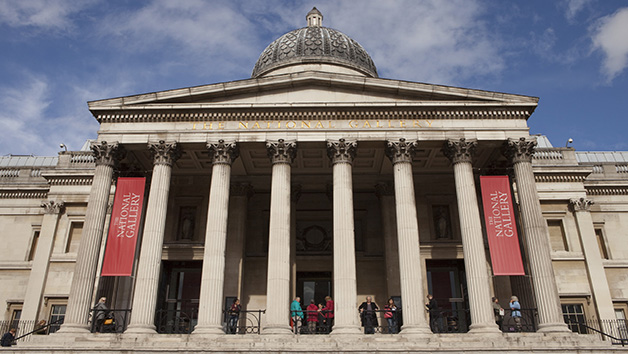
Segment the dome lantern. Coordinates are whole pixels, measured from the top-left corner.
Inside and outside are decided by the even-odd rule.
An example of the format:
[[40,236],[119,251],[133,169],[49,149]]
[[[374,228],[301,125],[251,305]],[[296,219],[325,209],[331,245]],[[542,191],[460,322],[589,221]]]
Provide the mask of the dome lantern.
[[312,7],[314,8],[306,15],[307,25],[309,27],[321,27],[323,18],[322,14],[316,7]]

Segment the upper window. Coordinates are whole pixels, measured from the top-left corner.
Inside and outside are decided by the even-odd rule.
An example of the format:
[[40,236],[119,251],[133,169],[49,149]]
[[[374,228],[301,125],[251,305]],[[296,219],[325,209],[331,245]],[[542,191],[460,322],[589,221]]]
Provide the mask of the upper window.
[[80,240],[82,235],[83,227],[83,222],[71,222],[65,253],[76,253],[78,250]]
[[599,228],[596,228],[595,231],[597,241],[600,252],[601,257],[604,259],[609,259],[608,251],[606,245],[604,237],[603,230]]
[[38,230],[33,232],[33,238],[31,244],[31,246],[28,257],[28,261],[33,261],[35,256],[36,249],[37,247],[40,234],[40,231]]
[[551,247],[553,251],[568,251],[568,247],[564,228],[562,219],[551,219],[547,221],[549,231],[550,241]]

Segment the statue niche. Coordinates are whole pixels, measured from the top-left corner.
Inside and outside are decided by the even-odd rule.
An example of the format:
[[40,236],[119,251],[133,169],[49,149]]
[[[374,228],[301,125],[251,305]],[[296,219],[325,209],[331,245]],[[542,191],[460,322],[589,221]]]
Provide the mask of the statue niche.
[[196,216],[197,210],[196,206],[184,206],[180,208],[179,217],[179,225],[177,235],[177,240],[184,241],[193,241],[195,232]]

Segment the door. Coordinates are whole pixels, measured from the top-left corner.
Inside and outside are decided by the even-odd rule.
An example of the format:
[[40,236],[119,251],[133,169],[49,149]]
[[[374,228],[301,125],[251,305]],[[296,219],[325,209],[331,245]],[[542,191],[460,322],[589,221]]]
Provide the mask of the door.
[[307,307],[312,299],[316,304],[322,303],[321,304],[325,305],[325,296],[332,296],[332,277],[331,272],[297,272],[297,296],[300,296],[302,300],[301,303],[303,307]]

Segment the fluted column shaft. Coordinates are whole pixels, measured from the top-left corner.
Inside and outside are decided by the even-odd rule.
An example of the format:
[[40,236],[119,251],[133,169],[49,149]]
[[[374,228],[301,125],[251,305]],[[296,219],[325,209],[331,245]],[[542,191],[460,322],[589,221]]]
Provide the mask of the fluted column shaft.
[[592,201],[584,198],[574,199],[569,200],[573,210],[582,246],[583,252],[585,256],[589,279],[599,318],[603,320],[611,320],[615,319],[615,315],[613,303],[605,270],[599,248],[591,215],[590,208],[593,203]]
[[231,164],[237,155],[237,149],[235,143],[227,144],[222,140],[217,144],[208,144],[208,148],[213,159],[212,172],[204,250],[204,254],[199,303],[198,323],[194,331],[195,334],[223,334],[221,321],[222,315],[222,302],[224,287],[225,255],[228,219],[230,180]]
[[290,204],[291,186],[291,163],[295,155],[296,143],[287,143],[282,138],[277,142],[267,142],[267,148],[273,165],[272,172],[269,230],[267,285],[267,291],[266,324],[263,331],[264,334],[287,334],[291,333],[289,325],[290,313],[290,242],[290,226],[291,208]]
[[472,159],[477,143],[476,139],[471,140],[461,139],[447,141],[443,150],[445,154],[453,163],[457,199],[466,275],[470,305],[470,313],[472,322],[470,326],[470,333],[501,333],[496,324],[491,301],[491,296],[489,286],[489,278],[479,209],[472,167]]
[[64,209],[64,202],[49,201],[41,204],[45,212],[42,222],[39,238],[37,243],[30,274],[28,279],[28,283],[24,300],[22,314],[19,320],[36,322],[41,303],[43,292],[46,282],[54,240],[57,229],[60,216]]
[[59,332],[64,333],[87,333],[89,329],[87,324],[91,307],[91,302],[95,278],[99,260],[96,256],[99,252],[108,205],[112,181],[114,164],[123,157],[123,150],[117,143],[109,144],[104,141],[99,144],[93,144],[91,148],[94,154],[96,165],[86,211],[82,236],[78,251],[64,322]]
[[230,194],[226,252],[224,288],[223,296],[234,296],[241,297],[242,280],[244,263],[244,249],[246,238],[248,207],[248,200],[254,193],[251,185],[237,183],[230,185]]
[[331,141],[327,142],[328,154],[333,164],[333,251],[334,259],[333,263],[334,277],[334,325],[332,334],[360,334],[356,309],[357,289],[354,225],[354,211],[352,185],[352,162],[355,155],[356,142],[349,142],[342,139],[338,141]]
[[155,326],[154,321],[161,264],[163,243],[170,185],[171,177],[172,163],[179,157],[180,153],[177,143],[167,143],[161,141],[157,144],[148,144],[154,155],[154,163],[148,199],[144,229],[142,239],[140,256],[138,262],[131,320],[128,328],[127,333],[155,333]]
[[397,141],[388,141],[387,153],[393,164],[396,207],[401,294],[403,303],[403,321],[402,334],[424,335],[431,334],[426,320],[423,302],[424,298],[422,272],[422,263],[420,258],[419,233],[412,167],[412,158],[418,142],[406,142],[404,138]]
[[505,153],[512,159],[517,186],[517,193],[519,197],[523,231],[525,236],[525,243],[528,250],[529,262],[535,296],[537,301],[539,324],[539,332],[568,332],[569,330],[563,319],[558,291],[551,260],[547,225],[543,216],[534,177],[531,160],[537,141],[522,138],[517,140],[510,139],[506,142]]

